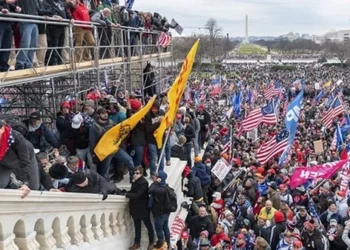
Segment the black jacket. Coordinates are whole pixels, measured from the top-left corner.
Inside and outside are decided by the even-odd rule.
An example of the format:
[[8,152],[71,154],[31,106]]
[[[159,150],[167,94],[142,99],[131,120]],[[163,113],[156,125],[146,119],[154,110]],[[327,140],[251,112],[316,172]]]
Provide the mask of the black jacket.
[[165,205],[165,197],[166,193],[165,188],[160,186],[156,183],[152,183],[150,187],[149,188],[149,192],[153,197],[153,203],[151,209],[153,216],[154,217],[158,217],[163,215],[168,214],[165,210],[164,203]]
[[75,144],[74,145],[76,149],[85,149],[89,147],[89,132],[90,128],[84,125],[77,129],[73,129],[71,126],[64,131],[61,137],[62,141],[64,142],[68,139],[74,140]]
[[71,122],[69,118],[69,116],[70,114],[63,115],[63,113],[62,112],[58,112],[56,115],[56,127],[59,133],[62,134],[67,129],[71,127]]
[[4,157],[0,162],[0,168],[6,168],[10,169],[21,168],[21,172],[22,176],[20,180],[23,182],[28,182],[28,184],[30,179],[31,165],[31,161],[30,157],[29,150],[33,150],[32,148],[28,146],[25,139],[22,134],[16,131],[12,130],[12,133],[14,138],[14,142],[11,146],[7,151]]
[[192,141],[193,138],[194,140],[195,136],[195,131],[192,125],[191,124],[187,124],[187,125],[184,131],[184,135],[186,138],[186,143],[191,143]]
[[213,223],[210,219],[209,216],[201,217],[198,215],[197,215],[193,217],[189,224],[190,230],[190,234],[193,240],[194,239],[198,239],[200,235],[200,231],[201,232],[205,230],[208,231],[209,235],[209,240],[214,233],[214,228]]
[[104,134],[106,132],[114,126],[114,124],[110,119],[107,123],[103,124],[102,124],[97,121],[95,121],[94,125],[90,127],[89,132],[89,147],[92,154],[93,156],[94,154],[94,149],[100,139]]
[[306,250],[322,250],[329,249],[329,245],[328,238],[327,240],[319,230],[315,229],[315,230],[311,236],[309,235],[305,232],[302,235],[303,245],[305,249]]
[[211,118],[209,114],[205,109],[202,114],[198,112],[197,111],[196,116],[200,123],[201,130],[204,130],[205,129],[205,125],[209,125],[211,121]]
[[[141,121],[139,121],[130,133],[130,145],[133,146],[140,146],[145,144],[146,143],[145,126],[143,118]],[[128,110],[128,117],[131,117],[134,113],[130,110]]]
[[148,207],[149,197],[149,193],[148,195],[149,187],[148,182],[142,175],[139,179],[132,183],[130,191],[126,193],[126,197],[129,198],[129,208],[131,216],[135,219],[139,219],[146,218],[150,216],[149,214],[150,212]]
[[[43,123],[42,123],[40,127],[36,131],[32,132],[28,132],[27,139],[29,141],[32,143],[35,149],[39,149],[42,153],[43,152],[45,151],[47,147],[46,143],[49,143],[52,147],[57,148],[61,147],[60,146],[58,139],[54,133]],[[28,120],[24,121],[24,122],[29,129],[29,122]]]
[[39,15],[39,5],[38,0],[21,0],[23,1],[18,1],[18,5],[22,10],[21,14],[25,14],[32,15],[36,16]]
[[192,174],[193,173],[189,173],[187,177],[188,178],[188,182],[187,186],[188,190],[186,194],[189,197],[193,197],[194,201],[199,200],[197,199],[203,198],[203,192],[200,179]]
[[271,228],[271,234],[269,238],[268,242],[271,248],[272,249],[276,249],[277,246],[280,240],[280,235],[285,231],[286,227],[285,223],[283,222],[281,223],[276,223],[276,225]]
[[156,115],[151,111],[146,114],[145,119],[146,137],[147,143],[157,145],[156,141],[153,134],[155,130],[157,130],[160,124],[159,119],[160,116],[164,116],[165,114],[163,110],[159,110],[159,111]]
[[80,187],[73,184],[71,180],[70,181],[65,188],[67,192],[86,193],[99,193],[108,192],[108,189],[106,180],[98,174],[96,172],[88,170],[85,170],[85,173],[88,179],[88,185],[84,187]]
[[13,4],[9,4],[4,0],[0,0],[0,11],[2,11],[2,9],[6,9],[10,12],[15,12],[15,10],[17,6],[18,5]]
[[184,148],[179,146],[180,145],[175,144],[171,149],[171,157],[179,158],[181,161],[185,161],[187,160],[186,153],[184,150]]
[[64,0],[45,0],[45,6],[47,10],[49,10],[52,15],[56,15],[61,17],[64,19],[72,19],[70,12],[69,12]]

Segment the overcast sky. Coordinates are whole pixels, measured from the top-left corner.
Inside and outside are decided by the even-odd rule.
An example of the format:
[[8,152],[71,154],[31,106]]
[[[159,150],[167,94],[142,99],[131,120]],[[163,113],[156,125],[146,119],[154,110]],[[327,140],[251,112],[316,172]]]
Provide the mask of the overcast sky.
[[210,18],[215,18],[223,29],[224,34],[228,33],[232,36],[244,36],[245,32],[245,13],[249,18],[249,35],[253,36],[274,35],[274,36],[284,34],[291,32],[307,33],[320,35],[325,33],[332,29],[340,30],[343,29],[350,29],[350,0],[242,0],[135,0],[133,9],[143,11],[157,12],[169,19],[175,18],[180,25],[184,27],[184,34],[189,35],[192,33],[202,33],[206,31],[191,27],[203,27],[206,21]]

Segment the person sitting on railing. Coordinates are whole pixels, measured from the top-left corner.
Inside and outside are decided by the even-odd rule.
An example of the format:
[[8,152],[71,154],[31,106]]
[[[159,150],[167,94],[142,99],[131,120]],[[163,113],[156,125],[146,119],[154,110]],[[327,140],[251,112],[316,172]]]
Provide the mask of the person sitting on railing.
[[[8,70],[9,68],[8,62],[10,55],[10,50],[12,43],[12,34],[13,32],[12,27],[13,23],[11,22],[5,21],[1,21],[0,24],[0,48],[5,50],[7,51],[0,51],[0,72],[4,72]],[[21,8],[19,6],[15,5],[15,0],[0,0],[0,12],[6,14],[10,12],[15,12],[19,13],[21,12]]]
[[[49,48],[59,48],[57,49],[48,50],[46,54],[46,62],[50,65],[58,65],[62,64],[61,53],[62,49],[60,49],[64,46],[65,34],[65,25],[47,25],[47,42]],[[72,17],[65,3],[65,0],[45,0],[45,5],[46,3],[47,8],[51,9],[52,15],[60,21],[63,19],[70,19],[71,21]]]
[[[92,31],[90,27],[86,27],[86,23],[84,27],[75,26],[74,32],[74,36],[76,49],[76,58],[75,62],[81,62],[83,54],[83,48],[82,50],[83,41],[85,41],[87,46],[91,47],[94,46],[95,42],[94,37]],[[83,3],[79,2],[79,0],[70,0],[67,4],[68,7],[73,19],[77,21],[90,22],[89,10],[88,9]],[[87,61],[91,61],[91,48],[89,48],[86,57],[84,53],[84,60]]]

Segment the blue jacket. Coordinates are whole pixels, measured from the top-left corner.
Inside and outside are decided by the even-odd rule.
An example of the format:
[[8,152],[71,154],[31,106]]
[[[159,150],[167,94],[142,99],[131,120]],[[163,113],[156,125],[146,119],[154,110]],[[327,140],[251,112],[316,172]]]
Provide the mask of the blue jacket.
[[266,182],[262,183],[264,184],[259,184],[257,185],[257,189],[260,195],[261,196],[265,195],[267,193],[268,187]]
[[209,185],[210,185],[211,181],[211,177],[207,170],[206,166],[201,162],[197,162],[192,169],[193,175],[198,177],[200,179],[202,187]]

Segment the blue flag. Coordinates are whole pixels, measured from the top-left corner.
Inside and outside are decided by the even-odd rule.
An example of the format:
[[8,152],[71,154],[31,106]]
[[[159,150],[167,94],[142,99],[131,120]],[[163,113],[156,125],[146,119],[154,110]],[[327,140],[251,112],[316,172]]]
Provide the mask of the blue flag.
[[297,126],[300,114],[301,106],[301,105],[303,101],[304,88],[297,96],[288,106],[286,114],[285,123],[286,128],[289,132],[288,143],[288,145],[282,154],[279,160],[279,166],[282,166],[285,161],[286,160],[292,145],[294,141],[297,129]]
[[316,96],[314,100],[317,102],[322,98],[325,96],[324,90],[323,88],[317,96]]
[[237,118],[240,117],[241,111],[241,109],[242,95],[241,91],[238,91],[235,96],[233,105],[235,113],[235,114]]
[[134,2],[134,0],[126,0],[125,5],[126,9],[131,10],[133,6]]
[[248,104],[252,104],[251,103],[252,94],[250,88],[247,93],[246,101]]

